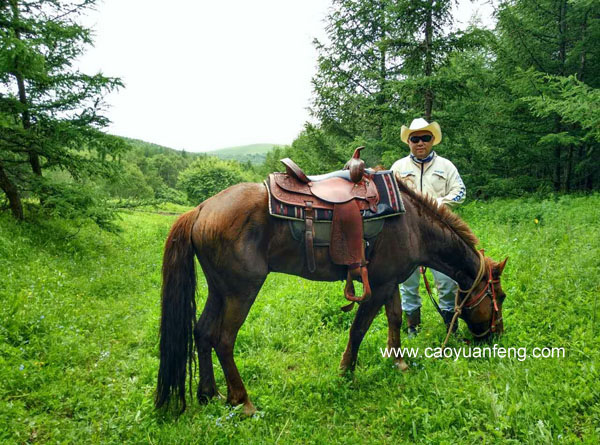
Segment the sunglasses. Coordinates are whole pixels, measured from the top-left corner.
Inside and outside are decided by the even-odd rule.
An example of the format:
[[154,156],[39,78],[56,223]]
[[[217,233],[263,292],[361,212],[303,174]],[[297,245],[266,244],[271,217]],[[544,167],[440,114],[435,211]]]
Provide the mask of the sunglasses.
[[424,135],[420,136],[411,136],[409,139],[410,141],[414,143],[418,143],[420,141],[426,142],[430,142],[432,140],[433,136],[431,135]]

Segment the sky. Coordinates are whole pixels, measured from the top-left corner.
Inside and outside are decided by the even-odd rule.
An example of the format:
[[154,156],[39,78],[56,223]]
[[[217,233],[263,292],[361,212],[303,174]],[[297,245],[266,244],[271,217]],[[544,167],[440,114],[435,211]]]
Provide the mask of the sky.
[[[89,74],[101,71],[104,75],[121,77],[126,87],[105,97],[110,106],[107,115],[113,123],[106,130],[113,134],[139,139],[173,148],[196,152],[257,143],[289,144],[296,138],[310,118],[308,110],[312,94],[311,79],[316,72],[317,53],[312,42],[315,37],[325,41],[325,20],[331,0],[169,0],[103,0],[83,21],[94,30],[94,44],[78,62],[78,68]],[[481,1],[460,0],[457,16],[457,26],[465,26],[474,12],[478,12],[485,24],[490,24],[491,6]]]

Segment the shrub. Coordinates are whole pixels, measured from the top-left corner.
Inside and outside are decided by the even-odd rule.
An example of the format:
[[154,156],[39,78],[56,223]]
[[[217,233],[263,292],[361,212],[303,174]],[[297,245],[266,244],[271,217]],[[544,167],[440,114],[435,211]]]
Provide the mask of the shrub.
[[225,161],[212,157],[203,157],[193,162],[187,169],[180,173],[178,183],[178,189],[185,191],[189,200],[192,204],[196,204],[205,200],[219,192],[235,184],[246,181],[251,180],[250,174],[242,170],[242,166],[238,163],[233,161]]

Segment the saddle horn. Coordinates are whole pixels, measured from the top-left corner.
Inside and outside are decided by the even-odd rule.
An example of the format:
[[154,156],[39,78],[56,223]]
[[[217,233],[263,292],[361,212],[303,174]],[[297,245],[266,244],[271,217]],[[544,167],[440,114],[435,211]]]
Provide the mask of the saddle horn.
[[364,160],[360,159],[360,151],[366,147],[361,146],[356,148],[352,157],[345,165],[344,169],[350,171],[350,178],[354,183],[358,184],[362,179],[364,174],[365,168],[365,164]]

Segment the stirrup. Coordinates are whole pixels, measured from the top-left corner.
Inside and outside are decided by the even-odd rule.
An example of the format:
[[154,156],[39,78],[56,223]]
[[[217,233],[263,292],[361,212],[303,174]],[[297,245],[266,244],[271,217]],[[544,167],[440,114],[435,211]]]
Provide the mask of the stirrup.
[[[345,285],[344,294],[346,299],[352,302],[361,302],[371,297],[371,290],[368,278],[368,271],[366,265],[363,265],[356,268],[348,270],[346,286]],[[353,283],[353,275],[358,271],[360,272],[360,276],[363,284],[363,295],[359,297],[355,296],[355,291]]]

